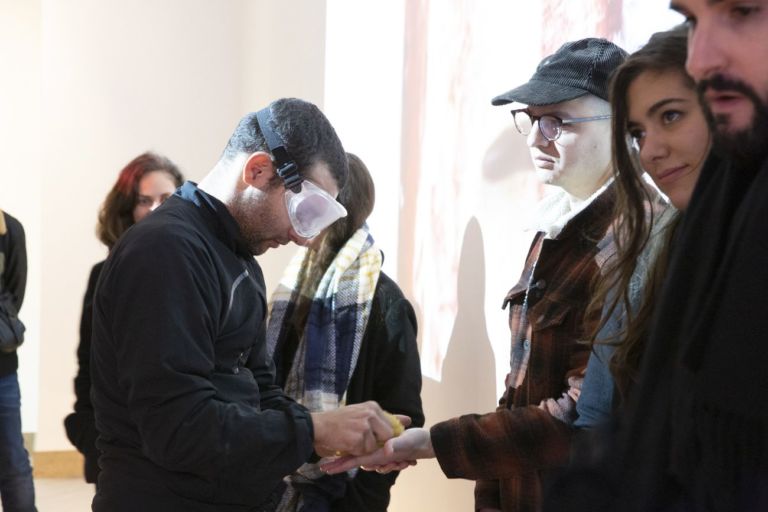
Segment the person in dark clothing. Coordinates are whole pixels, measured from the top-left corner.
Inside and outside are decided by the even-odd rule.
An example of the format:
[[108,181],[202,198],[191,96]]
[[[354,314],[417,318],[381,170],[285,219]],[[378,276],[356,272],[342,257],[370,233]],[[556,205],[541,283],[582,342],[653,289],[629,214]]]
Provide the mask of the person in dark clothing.
[[[20,400],[20,391],[17,373],[18,365],[18,357],[15,350],[11,352],[0,352],[0,498],[3,510],[7,512],[32,512],[36,511],[33,479],[28,453],[24,447],[21,427]],[[0,297],[7,302],[18,312],[23,303],[27,278],[27,258],[24,228],[18,220],[5,212],[0,212]]]
[[161,511],[198,512],[271,510],[282,493],[282,479],[312,457],[338,452],[366,453],[395,434],[387,416],[375,401],[351,405],[327,412],[311,413],[285,395],[274,382],[274,366],[265,349],[266,300],[263,274],[253,256],[292,241],[303,245],[346,212],[334,199],[347,176],[347,162],[344,150],[330,123],[315,105],[296,99],[281,99],[241,120],[218,162],[198,186],[188,181],[150,216],[125,233],[114,246],[102,270],[94,299],[91,357],[92,395],[101,452],[99,484],[93,503],[94,512]]
[[[687,51],[687,27],[679,26],[671,30],[653,34],[646,45],[630,56],[614,74],[611,86],[611,101],[613,114],[613,168],[617,197],[614,213],[614,236],[617,241],[617,255],[605,266],[597,285],[592,307],[603,310],[600,331],[593,336],[594,344],[577,407],[578,418],[574,424],[581,428],[594,428],[610,421],[615,409],[621,408],[637,376],[656,298],[666,275],[671,240],[693,193],[698,177],[710,151],[710,130],[699,103],[695,83],[685,70]],[[670,202],[662,201],[655,189],[659,189]],[[655,183],[655,188],[648,184],[647,177]]]
[[700,0],[674,0],[671,6],[685,16],[688,29],[687,72],[694,78],[713,133],[712,155],[704,166],[674,242],[666,279],[661,289],[639,373],[620,425],[615,457],[591,474],[586,472],[572,493],[580,505],[566,510],[679,511],[768,511],[768,339],[765,291],[768,286],[768,144],[768,9],[767,1],[743,2]]
[[[121,170],[115,183],[106,198],[98,217],[97,233],[100,240],[110,250],[125,231],[156,208],[183,183],[183,177],[175,164],[166,157],[147,151],[133,159]],[[98,451],[95,444],[97,435],[91,399],[90,354],[93,298],[96,285],[105,261],[101,261],[93,266],[90,273],[84,298],[80,326],[80,340],[77,351],[78,372],[74,380],[76,400],[73,412],[64,419],[66,433],[70,441],[84,457],[84,476],[87,483],[97,483],[98,473]]]
[[685,16],[689,28],[687,70],[695,80],[714,133],[713,157],[704,168],[682,224],[658,306],[621,447],[625,471],[621,487],[623,510],[673,510],[751,511],[768,509],[768,349],[768,317],[764,292],[768,286],[768,144],[768,3],[764,0],[745,3],[703,0],[674,0],[671,6]]
[[[375,193],[373,180],[361,158],[348,153],[349,175],[346,184],[339,194],[339,201],[347,211],[347,216],[337,221],[294,257],[272,298],[267,334],[267,343],[276,365],[276,380],[287,394],[312,411],[330,410],[344,403],[351,404],[374,400],[387,410],[412,417],[412,426],[423,427],[424,417],[421,401],[421,373],[416,334],[416,319],[414,310],[396,283],[381,271],[383,255],[371,236],[366,221],[374,207]],[[316,464],[306,463],[292,475],[277,512],[385,512],[390,500],[390,490],[398,474],[381,474],[358,471],[331,476],[321,472]]]

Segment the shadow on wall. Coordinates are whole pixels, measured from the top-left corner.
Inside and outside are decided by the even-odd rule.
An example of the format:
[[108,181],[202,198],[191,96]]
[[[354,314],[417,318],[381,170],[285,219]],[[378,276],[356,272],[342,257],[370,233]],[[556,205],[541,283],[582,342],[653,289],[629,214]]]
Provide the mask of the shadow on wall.
[[530,175],[532,168],[532,163],[525,137],[510,123],[494,138],[483,156],[481,173],[484,183],[497,184],[509,179],[514,175],[519,174]]
[[[427,427],[439,422],[462,414],[491,412],[495,409],[496,399],[494,365],[493,356],[485,325],[484,301],[485,283],[484,244],[479,222],[473,216],[465,229],[457,279],[458,311],[443,367],[441,383],[425,377],[423,381],[422,397]],[[420,461],[416,467],[403,471],[393,489],[390,510],[397,511],[426,510],[457,511],[474,509],[474,482],[460,479],[448,480],[435,460]],[[430,492],[424,492],[426,486]]]
[[487,334],[495,355],[496,395],[500,396],[503,391],[503,380],[509,369],[510,337],[508,323],[508,311],[502,309],[503,300],[509,290],[519,279],[534,232],[530,230],[538,208],[537,204],[545,191],[545,187],[536,177],[525,136],[521,135],[512,124],[510,115],[510,123],[494,137],[483,155],[481,193],[483,200],[478,206],[476,216],[482,230],[486,235],[484,242],[485,272],[488,277],[485,281],[485,309]]
[[472,217],[465,228],[457,278],[457,294],[458,310],[447,353],[443,364],[442,381],[435,390],[435,395],[432,399],[439,409],[439,416],[434,416],[435,421],[469,413],[482,413],[494,411],[496,400],[494,365],[494,358],[486,327],[485,312],[485,264],[484,245],[481,227],[477,219]]

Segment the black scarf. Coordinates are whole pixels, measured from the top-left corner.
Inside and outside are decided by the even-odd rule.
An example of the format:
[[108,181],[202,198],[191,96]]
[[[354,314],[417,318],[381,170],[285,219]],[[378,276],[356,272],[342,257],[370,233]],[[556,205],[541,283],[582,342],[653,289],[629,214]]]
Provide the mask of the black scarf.
[[622,510],[768,510],[768,161],[753,169],[739,169],[733,163],[712,157],[703,171],[675,244],[668,275],[659,298],[637,388],[633,394],[624,426],[619,455],[623,461]]

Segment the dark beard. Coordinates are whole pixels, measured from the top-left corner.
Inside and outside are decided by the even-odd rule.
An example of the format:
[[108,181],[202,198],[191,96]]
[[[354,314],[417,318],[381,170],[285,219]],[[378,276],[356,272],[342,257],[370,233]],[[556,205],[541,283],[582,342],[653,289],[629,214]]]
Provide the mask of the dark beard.
[[263,254],[268,248],[266,244],[268,237],[264,229],[274,228],[277,222],[274,213],[270,211],[265,198],[257,199],[251,196],[245,196],[239,195],[233,199],[229,209],[230,213],[237,223],[240,229],[240,239],[250,253],[255,256]]
[[[698,83],[697,88],[705,116],[714,135],[712,151],[719,156],[729,159],[739,168],[756,170],[768,156],[768,106],[763,103],[755,91],[744,82],[727,78],[719,74]],[[744,95],[752,102],[754,109],[754,115],[750,126],[742,130],[736,131],[727,131],[730,116],[724,115],[713,115],[703,98],[703,94],[708,88],[717,91],[733,91]]]

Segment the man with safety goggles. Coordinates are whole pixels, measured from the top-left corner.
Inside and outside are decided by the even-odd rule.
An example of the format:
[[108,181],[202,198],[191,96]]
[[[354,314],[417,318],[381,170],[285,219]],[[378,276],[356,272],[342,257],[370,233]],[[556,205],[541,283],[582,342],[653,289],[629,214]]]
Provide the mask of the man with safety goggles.
[[346,209],[328,193],[309,180],[304,180],[298,187],[298,193],[291,189],[286,189],[285,196],[285,203],[291,223],[296,233],[301,237],[308,239],[314,238],[324,229],[332,224],[337,220],[347,215]]
[[173,511],[272,510],[284,491],[282,479],[315,455],[324,456],[338,452],[361,454],[375,450],[379,443],[395,435],[389,418],[374,401],[314,414],[287,397],[274,383],[274,365],[267,355],[264,330],[267,307],[263,274],[253,255],[289,241],[304,243],[347,212],[333,198],[344,184],[348,170],[347,156],[332,126],[315,105],[296,99],[282,99],[240,121],[217,164],[198,185],[188,181],[151,216],[124,235],[107,258],[94,300],[92,351],[92,394],[101,451],[99,488],[93,502],[93,511]]
[[281,178],[285,187],[285,203],[291,224],[296,234],[300,237],[310,239],[316,236],[324,229],[337,220],[347,215],[346,209],[331,195],[313,182],[301,176],[298,166],[285,148],[285,144],[271,128],[269,123],[270,115],[268,110],[264,109],[257,113],[256,117],[259,127],[267,145],[272,154],[277,175]]

